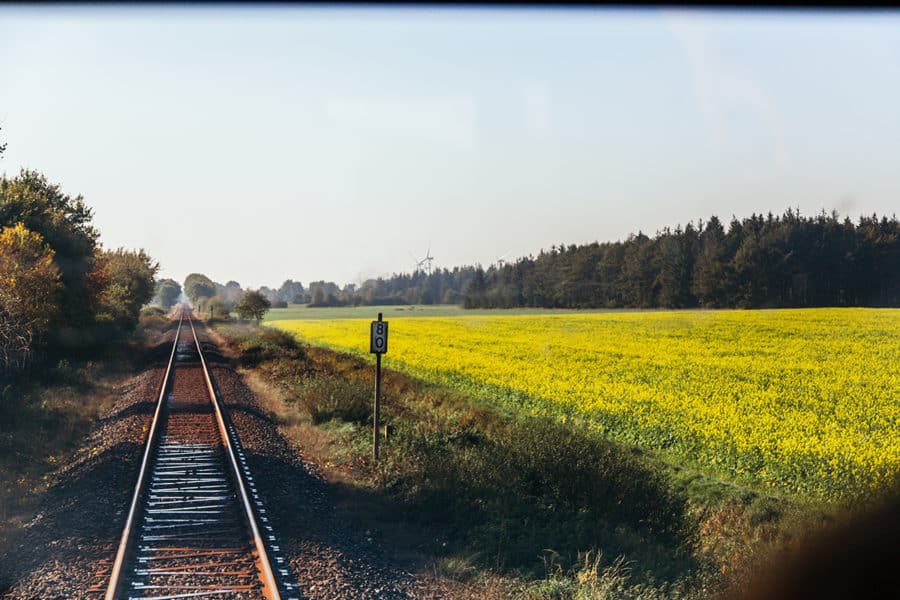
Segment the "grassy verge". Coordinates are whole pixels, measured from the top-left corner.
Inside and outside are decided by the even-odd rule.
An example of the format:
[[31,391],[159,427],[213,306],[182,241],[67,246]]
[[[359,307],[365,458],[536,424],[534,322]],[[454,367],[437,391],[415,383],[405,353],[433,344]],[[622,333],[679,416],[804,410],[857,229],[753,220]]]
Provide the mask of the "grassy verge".
[[138,372],[147,350],[171,322],[162,315],[149,312],[142,316],[139,327],[131,340],[89,357],[68,357],[40,366],[12,381],[0,382],[0,554],[4,551],[11,536],[32,518],[41,496],[46,489],[48,476],[76,450],[99,416],[114,404],[119,387]]
[[542,598],[706,598],[746,577],[756,558],[828,516],[822,507],[813,507],[704,475],[695,470],[667,463],[654,455],[607,439],[586,427],[547,417],[510,414],[472,396],[391,370],[384,373],[384,416],[387,432],[380,463],[371,460],[372,367],[358,357],[318,348],[304,348],[285,332],[224,323],[216,329],[247,368],[272,388],[277,397],[270,409],[277,413],[283,432],[317,462],[350,505],[347,513],[376,536],[391,536],[391,544],[432,557],[442,575],[464,582],[500,581],[498,594]]
[[500,313],[507,315],[564,314],[610,313],[653,312],[660,309],[568,309],[534,308],[482,309],[465,309],[458,305],[436,304],[438,305],[389,305],[330,307],[310,307],[306,305],[291,305],[287,308],[274,308],[267,311],[263,322],[279,320],[304,319],[345,319],[374,318],[377,313],[382,312],[386,319],[429,317],[496,315]]

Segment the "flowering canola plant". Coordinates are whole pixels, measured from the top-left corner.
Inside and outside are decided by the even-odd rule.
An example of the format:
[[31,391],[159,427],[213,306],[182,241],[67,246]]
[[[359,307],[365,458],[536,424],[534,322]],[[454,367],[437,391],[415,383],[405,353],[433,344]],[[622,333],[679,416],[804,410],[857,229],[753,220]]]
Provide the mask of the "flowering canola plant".
[[[900,469],[900,311],[889,309],[832,308],[743,311],[624,312],[514,315],[407,318],[392,323],[386,365],[432,381],[475,392],[516,410],[581,417],[613,438],[642,446],[732,477],[808,496],[842,501],[889,484]],[[289,331],[307,342],[368,356],[368,319],[272,321],[269,325]]]

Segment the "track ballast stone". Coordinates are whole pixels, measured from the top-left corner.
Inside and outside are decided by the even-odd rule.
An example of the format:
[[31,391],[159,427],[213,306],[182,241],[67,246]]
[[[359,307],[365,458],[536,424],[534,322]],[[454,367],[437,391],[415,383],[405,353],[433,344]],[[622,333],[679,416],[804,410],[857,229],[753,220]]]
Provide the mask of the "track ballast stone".
[[[104,415],[71,459],[50,475],[50,486],[41,501],[39,510],[5,556],[0,556],[0,597],[13,599],[101,598],[126,516],[166,361],[153,358],[153,364],[120,388],[118,399],[108,413]],[[170,347],[175,334],[171,331],[159,346]]]

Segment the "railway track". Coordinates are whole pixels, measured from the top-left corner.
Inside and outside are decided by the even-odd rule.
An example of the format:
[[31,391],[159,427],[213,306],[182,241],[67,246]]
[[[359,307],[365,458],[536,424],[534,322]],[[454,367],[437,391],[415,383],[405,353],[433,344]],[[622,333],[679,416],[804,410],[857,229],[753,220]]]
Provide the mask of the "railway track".
[[181,315],[148,437],[135,490],[106,591],[105,600],[122,599],[156,600],[209,597],[277,600],[299,598],[299,592],[247,466],[245,454],[218,395],[189,309],[184,308]]

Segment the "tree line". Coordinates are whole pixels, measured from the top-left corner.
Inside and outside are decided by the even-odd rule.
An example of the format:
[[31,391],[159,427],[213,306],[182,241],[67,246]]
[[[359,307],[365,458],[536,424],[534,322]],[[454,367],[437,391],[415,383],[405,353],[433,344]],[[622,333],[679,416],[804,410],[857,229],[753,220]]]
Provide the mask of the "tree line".
[[431,273],[418,270],[411,274],[403,273],[385,277],[368,279],[358,286],[352,283],[340,287],[333,282],[318,281],[310,283],[308,291],[302,296],[303,300],[298,302],[299,296],[295,296],[294,303],[307,303],[310,307],[335,306],[422,304],[456,304],[461,302],[464,290],[475,275],[476,267],[457,267],[451,270],[438,269]]
[[[239,318],[261,320],[271,306],[271,302],[257,290],[243,290],[239,283],[235,281],[230,281],[224,285],[213,281],[205,275],[200,273],[191,273],[185,279],[183,291],[194,307],[202,311],[208,311],[211,319],[229,319],[232,311],[238,312]],[[162,297],[166,295],[171,298],[174,294],[174,290],[178,284],[172,280],[164,280],[157,294],[158,301],[163,302]],[[179,295],[182,288],[178,287]]]
[[80,196],[71,197],[37,171],[23,169],[15,178],[0,177],[0,377],[9,376],[46,357],[80,351],[89,351],[125,337],[137,325],[141,309],[152,297],[159,265],[144,250],[104,249],[99,241],[99,233],[93,224],[93,212]]
[[[289,278],[278,288],[263,287],[258,290],[274,308],[303,303],[311,307],[407,304],[460,304],[465,308],[545,307],[550,308],[741,308],[836,306],[900,306],[900,226],[896,217],[862,216],[856,223],[833,212],[806,217],[789,208],[782,216],[755,214],[743,219],[733,217],[726,228],[717,216],[673,229],[666,227],[651,237],[639,231],[622,241],[555,246],[512,262],[484,267],[477,265],[395,274],[341,287],[334,282],[314,281],[307,287]],[[225,299],[240,290],[240,284],[207,282],[228,308],[237,301]]]
[[635,307],[640,308],[739,308],[841,306],[900,306],[900,228],[896,217],[862,216],[857,223],[833,213],[806,217],[789,208],[782,216],[754,214],[744,219],[733,218],[726,229],[715,215],[706,222],[664,229],[651,238],[640,232],[623,241],[555,247],[499,267],[478,268],[464,294],[463,305],[468,308],[514,307],[599,308]]
[[[320,306],[459,303],[466,308],[544,307],[549,308],[741,308],[836,306],[900,306],[900,228],[896,217],[862,216],[856,223],[833,212],[806,217],[789,208],[782,216],[755,214],[743,219],[733,217],[727,227],[716,216],[657,232],[652,238],[639,231],[623,241],[555,246],[512,262],[484,267],[480,265],[396,274],[342,287],[330,282],[313,282],[305,294],[295,295],[292,302]],[[285,296],[271,289],[273,303]]]

